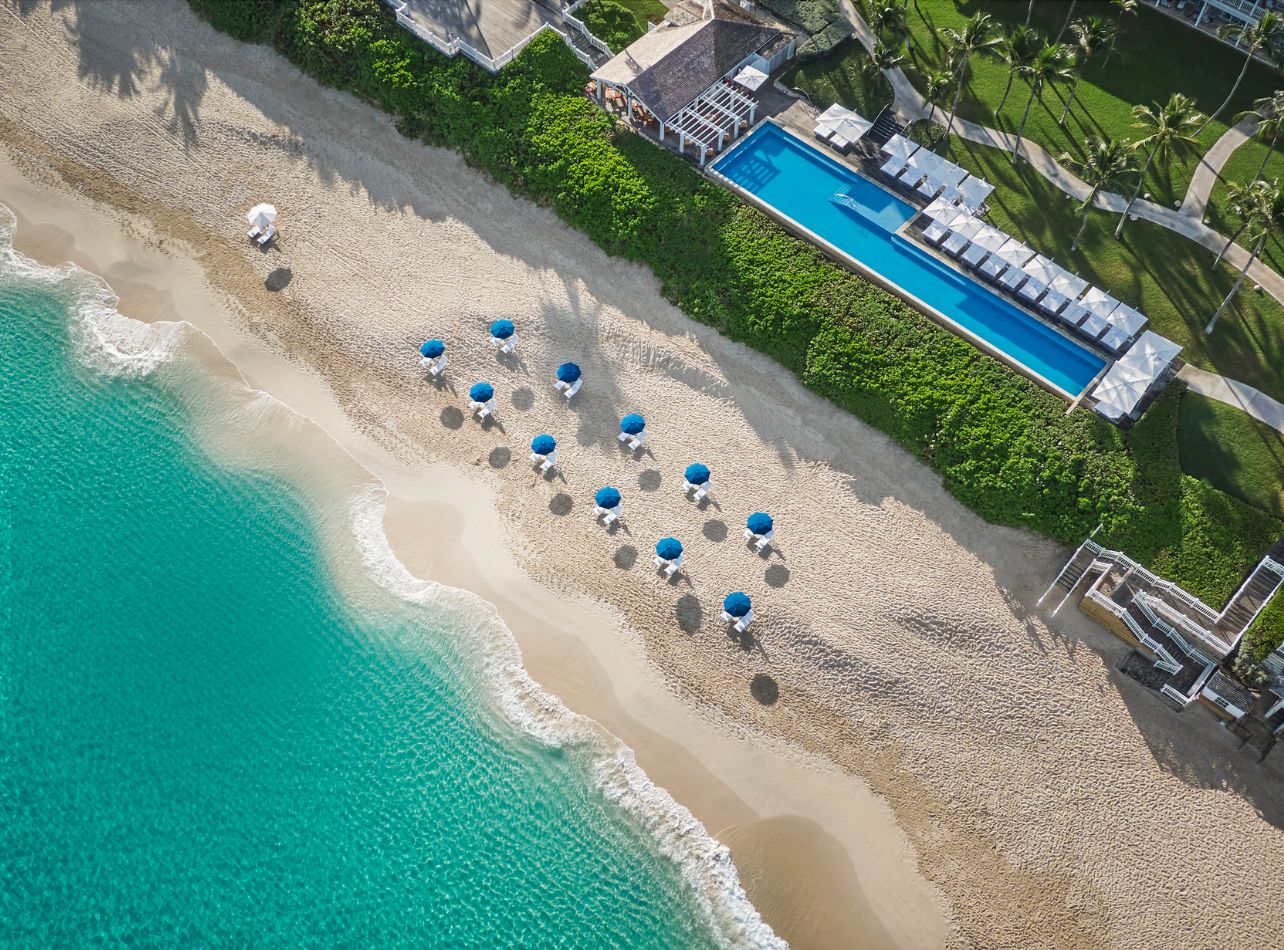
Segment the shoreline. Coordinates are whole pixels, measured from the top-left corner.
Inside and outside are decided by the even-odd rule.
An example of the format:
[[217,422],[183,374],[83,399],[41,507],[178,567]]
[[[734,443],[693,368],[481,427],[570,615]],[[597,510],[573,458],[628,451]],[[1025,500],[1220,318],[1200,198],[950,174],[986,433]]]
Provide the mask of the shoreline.
[[[0,154],[0,201],[18,218],[13,247],[46,267],[71,262],[108,282],[119,298],[118,312],[144,322],[183,321],[202,332],[245,380],[319,426],[339,448],[378,478],[388,492],[383,529],[397,558],[413,575],[475,594],[493,605],[517,639],[527,671],[546,690],[608,730],[632,750],[644,772],[694,814],[717,840],[731,831],[733,860],[755,907],[765,903],[782,922],[793,946],[929,947],[943,944],[947,926],[939,895],[918,877],[911,848],[886,805],[859,781],[798,750],[733,736],[667,691],[641,653],[619,638],[592,637],[598,632],[624,633],[625,620],[603,603],[567,596],[532,580],[508,554],[491,487],[475,474],[443,462],[407,466],[353,429],[320,381],[243,335],[216,302],[194,260],[156,251],[133,238],[107,213],[74,196],[26,179]],[[771,845],[787,834],[794,855],[787,872],[775,867]],[[863,893],[858,866],[877,891],[879,908]],[[146,221],[133,220],[132,228],[147,229]]]
[[[1075,611],[1051,618],[1034,607],[1063,553],[1030,533],[989,525],[950,499],[936,476],[884,436],[835,410],[774,364],[675,311],[649,272],[609,257],[546,210],[517,199],[451,154],[400,138],[387,120],[350,96],[318,87],[272,53],[216,34],[181,5],[103,2],[67,10],[0,11],[0,61],[17,86],[0,104],[0,201],[22,211],[17,173],[73,208],[48,236],[49,254],[95,252],[95,270],[153,320],[168,306],[200,326],[248,379],[314,419],[390,487],[387,535],[411,570],[463,571],[475,559],[521,644],[531,676],[634,747],[641,767],[732,845],[743,882],[773,927],[854,927],[848,861],[877,921],[900,946],[1142,946],[1164,941],[1270,946],[1284,915],[1237,910],[1243,886],[1284,887],[1284,762],[1243,763],[1210,717],[1179,717],[1114,670],[1127,648]],[[710,614],[721,594],[739,587],[755,598],[755,641],[734,644]],[[246,246],[240,213],[265,195],[282,209],[280,245],[264,253]],[[651,541],[681,531],[690,574],[668,586],[648,572]],[[413,349],[428,334],[451,340],[451,381],[435,390],[414,367]],[[738,549],[740,518],[761,507],[776,516],[780,545],[766,558]],[[535,431],[554,431],[563,446],[560,481],[539,480],[524,464],[526,443]],[[468,383],[487,376],[499,385],[499,426],[477,427],[459,411]],[[613,481],[627,492],[624,527],[606,535],[583,505],[596,486]],[[695,510],[672,479],[698,457],[714,468],[714,501]],[[649,414],[647,452],[629,459],[613,441],[617,417],[636,408]],[[572,407],[550,392],[550,368],[565,358],[584,366],[587,385]],[[523,339],[516,359],[500,362],[483,340],[496,316],[515,318]],[[610,603],[581,628],[540,632],[526,616],[556,618],[591,600]],[[88,217],[135,237],[139,252],[114,254],[87,234]],[[415,532],[425,503],[457,528]],[[826,945],[833,933],[818,929],[795,936],[795,946]],[[469,477],[434,476],[424,461],[445,459]],[[518,596],[511,564],[540,592]],[[764,703],[750,685],[764,675],[775,688]],[[182,273],[212,293],[181,289]],[[435,553],[446,538],[457,555]]]

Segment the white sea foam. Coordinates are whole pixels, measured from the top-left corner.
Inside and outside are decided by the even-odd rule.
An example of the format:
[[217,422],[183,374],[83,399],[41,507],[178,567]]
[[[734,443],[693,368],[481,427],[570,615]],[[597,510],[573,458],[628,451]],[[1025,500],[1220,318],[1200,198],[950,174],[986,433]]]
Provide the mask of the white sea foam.
[[[592,778],[608,798],[632,815],[680,870],[722,947],[782,948],[788,945],[767,926],[747,897],[727,848],[713,838],[691,812],[648,778],[636,762],[633,751],[591,719],[572,712],[560,700],[540,687],[527,673],[515,638],[491,604],[471,593],[417,578],[398,560],[383,529],[386,492],[372,476],[351,501],[351,524],[361,562],[378,586],[404,602],[447,612],[460,628],[474,630],[487,689],[497,708],[513,726],[548,747],[577,747],[590,753]],[[68,305],[75,356],[87,368],[113,377],[147,377],[197,343],[213,345],[199,330],[185,322],[145,324],[117,312],[118,299],[104,280],[72,264],[48,268],[23,256],[11,247],[17,219],[0,203],[0,278],[52,289]],[[226,407],[245,424],[247,407],[251,417],[275,416],[284,404],[247,386],[239,407]]]
[[632,750],[588,718],[575,713],[534,681],[524,667],[517,641],[491,604],[470,593],[415,577],[397,558],[383,530],[386,494],[380,489],[370,489],[355,498],[352,509],[354,530],[365,566],[380,585],[403,601],[433,607],[462,608],[477,624],[485,676],[497,706],[515,727],[550,747],[583,746],[592,753],[594,779],[607,797],[632,814],[656,841],[661,852],[678,866],[724,947],[781,948],[787,946],[762,919],[745,892],[728,849],[711,836],[696,817],[651,780],[637,764]]

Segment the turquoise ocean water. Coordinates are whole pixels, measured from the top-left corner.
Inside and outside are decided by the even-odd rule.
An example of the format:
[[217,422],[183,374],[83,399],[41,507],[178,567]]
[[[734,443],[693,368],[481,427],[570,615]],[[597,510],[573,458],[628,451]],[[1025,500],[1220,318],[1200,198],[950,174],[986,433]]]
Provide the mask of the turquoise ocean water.
[[[0,945],[11,947],[114,945],[209,946],[695,947],[773,942],[748,905],[725,857],[696,823],[634,769],[627,751],[612,750],[515,670],[511,645],[485,648],[494,620],[465,597],[432,596],[392,564],[386,572],[420,599],[342,572],[375,564],[351,499],[322,504],[266,466],[226,466],[208,455],[199,434],[232,410],[217,404],[235,389],[201,382],[179,352],[194,332],[171,333],[168,359],[139,360],[158,333],[101,310],[102,291],[86,274],[38,272],[10,255],[0,263],[0,347],[6,371],[0,401]],[[224,428],[254,437],[252,416],[242,414]]]

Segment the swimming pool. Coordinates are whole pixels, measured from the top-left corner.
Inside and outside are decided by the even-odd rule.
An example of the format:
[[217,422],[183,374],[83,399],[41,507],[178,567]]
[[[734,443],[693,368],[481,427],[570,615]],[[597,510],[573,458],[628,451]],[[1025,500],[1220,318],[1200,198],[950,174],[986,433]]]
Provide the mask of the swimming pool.
[[[895,231],[918,214],[913,207],[769,121],[764,123],[714,165],[715,173],[937,313],[968,336],[1027,369],[1035,377],[1073,398],[1082,393],[1106,365],[1106,361],[937,259]],[[850,197],[846,204],[832,199],[841,192]]]

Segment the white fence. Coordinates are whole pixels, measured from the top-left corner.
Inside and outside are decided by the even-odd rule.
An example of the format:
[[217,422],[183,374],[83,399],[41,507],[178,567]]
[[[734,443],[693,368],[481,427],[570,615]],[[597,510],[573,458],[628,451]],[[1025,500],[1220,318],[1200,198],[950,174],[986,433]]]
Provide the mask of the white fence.
[[[606,44],[591,33],[584,22],[575,17],[571,13],[571,8],[567,8],[563,15],[563,21],[580,32],[593,47],[609,56],[613,53]],[[590,62],[590,68],[594,65]]]

